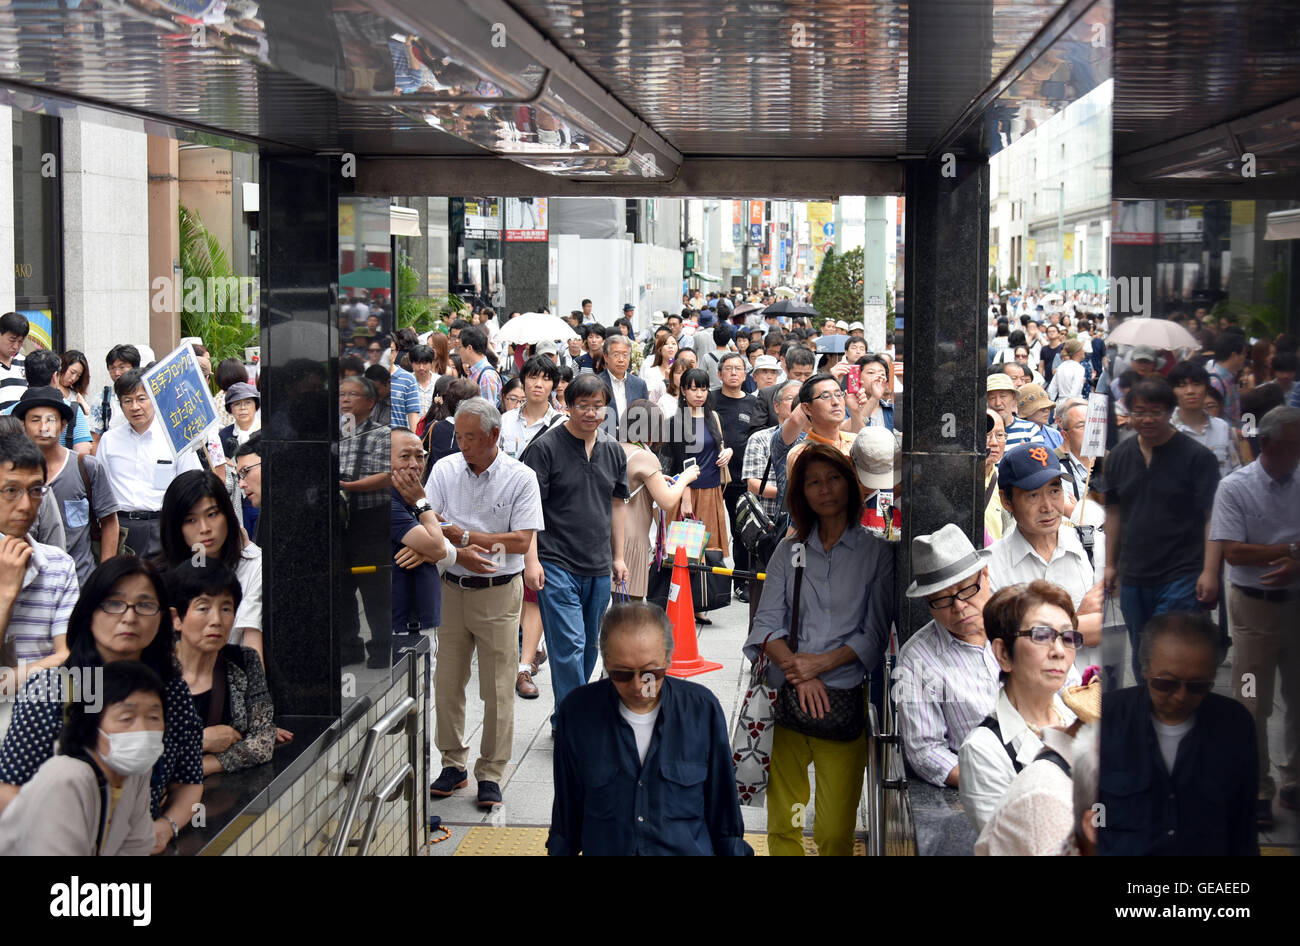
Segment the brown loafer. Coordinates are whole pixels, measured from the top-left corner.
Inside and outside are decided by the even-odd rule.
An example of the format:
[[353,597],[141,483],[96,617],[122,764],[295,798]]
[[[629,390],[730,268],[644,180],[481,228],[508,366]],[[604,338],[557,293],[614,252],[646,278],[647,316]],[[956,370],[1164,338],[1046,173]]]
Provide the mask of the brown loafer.
[[532,667],[532,673],[535,674],[539,671],[540,667],[546,663],[547,657],[545,650],[539,647],[531,663]]
[[518,671],[516,685],[516,692],[519,697],[526,699],[534,699],[538,698],[539,694],[538,688],[532,683],[532,675],[528,670]]

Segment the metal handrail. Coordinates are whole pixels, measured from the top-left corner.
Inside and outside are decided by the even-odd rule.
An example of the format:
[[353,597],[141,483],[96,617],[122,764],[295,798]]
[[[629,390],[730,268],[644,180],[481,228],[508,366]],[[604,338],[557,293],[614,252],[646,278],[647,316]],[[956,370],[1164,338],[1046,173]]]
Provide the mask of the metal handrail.
[[408,779],[414,779],[414,769],[408,761],[389,781],[372,796],[372,806],[368,815],[359,844],[358,856],[366,856],[377,829],[382,807],[389,799],[399,786],[404,785]]
[[881,746],[879,742],[879,732],[878,717],[875,705],[868,701],[867,732],[868,745],[866,779],[867,821],[867,856],[880,857],[884,855],[884,805],[880,766],[881,754]]
[[363,797],[364,789],[373,767],[378,739],[395,731],[415,711],[417,704],[415,699],[409,695],[404,697],[387,713],[371,726],[367,733],[360,761],[357,768],[343,816],[330,846],[330,856],[341,856],[344,852]]

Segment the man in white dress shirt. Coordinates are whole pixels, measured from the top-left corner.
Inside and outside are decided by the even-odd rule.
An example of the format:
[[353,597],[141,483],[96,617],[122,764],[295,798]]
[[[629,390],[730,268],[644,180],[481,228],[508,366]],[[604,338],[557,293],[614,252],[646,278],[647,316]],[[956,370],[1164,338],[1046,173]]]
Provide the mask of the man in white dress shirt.
[[158,514],[167,488],[175,477],[183,472],[201,469],[195,451],[187,451],[179,456],[173,456],[167,437],[142,380],[144,372],[140,369],[133,369],[120,376],[113,385],[127,425],[108,430],[101,437],[96,455],[104,469],[120,507],[119,527],[127,532],[126,543],[129,550],[142,557],[156,556],[160,551]]

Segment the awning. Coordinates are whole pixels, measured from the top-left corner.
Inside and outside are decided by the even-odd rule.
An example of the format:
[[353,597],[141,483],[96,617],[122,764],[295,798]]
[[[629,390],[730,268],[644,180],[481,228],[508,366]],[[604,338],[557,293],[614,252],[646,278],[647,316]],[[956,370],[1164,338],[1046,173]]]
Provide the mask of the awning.
[[422,236],[419,224],[419,212],[414,208],[407,208],[395,205],[390,205],[390,233],[395,236]]
[[1300,209],[1273,212],[1266,215],[1267,227],[1264,240],[1273,241],[1300,239]]
[[690,278],[698,279],[706,282],[721,283],[722,279],[719,277],[705,273],[694,271],[692,271],[689,277]]

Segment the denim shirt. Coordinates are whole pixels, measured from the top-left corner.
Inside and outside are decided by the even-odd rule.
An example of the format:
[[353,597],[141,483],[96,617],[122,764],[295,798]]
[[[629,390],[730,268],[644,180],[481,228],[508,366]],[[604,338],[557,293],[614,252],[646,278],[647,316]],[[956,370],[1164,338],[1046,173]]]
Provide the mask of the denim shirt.
[[[829,551],[823,548],[818,528],[813,529],[802,549],[804,563],[803,586],[800,592],[800,618],[797,651],[809,654],[826,654],[847,644],[858,657],[820,675],[824,686],[847,689],[859,685],[880,663],[895,616],[896,571],[893,547],[860,525],[845,530]],[[743,651],[750,662],[757,662],[768,640],[789,639],[796,574],[794,560],[800,545],[794,538],[785,538],[769,559],[763,594]],[[785,682],[783,672],[773,664],[769,665],[768,682],[776,687]]]
[[1195,713],[1195,725],[1181,740],[1172,773],[1166,769],[1151,719],[1151,703],[1145,684],[1105,694],[1102,718],[1099,795],[1106,821],[1099,827],[1098,852],[1103,855],[1241,856],[1259,854],[1255,813],[1258,771],[1255,729],[1248,711],[1234,699],[1208,693]]
[[753,851],[745,841],[725,717],[720,703],[706,687],[687,681],[665,676],[660,696],[660,709],[644,764],[640,761],[632,728],[619,716],[619,695],[608,678],[574,690],[559,707],[554,760],[555,793],[548,851],[552,856],[649,855],[750,855]]

